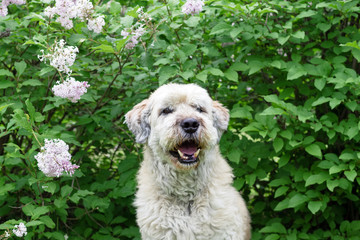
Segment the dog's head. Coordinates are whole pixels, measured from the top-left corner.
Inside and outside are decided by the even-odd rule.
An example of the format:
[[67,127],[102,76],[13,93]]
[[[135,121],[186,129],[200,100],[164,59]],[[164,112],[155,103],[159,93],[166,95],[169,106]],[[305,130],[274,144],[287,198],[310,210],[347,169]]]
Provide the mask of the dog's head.
[[146,143],[156,155],[165,161],[172,162],[177,169],[189,169],[197,167],[204,155],[205,151],[214,148],[219,141],[222,133],[227,129],[229,118],[228,110],[218,102],[211,99],[206,90],[194,84],[168,84],[160,87],[148,98],[139,103],[130,111],[125,115],[125,120],[130,130],[135,134],[137,143]]

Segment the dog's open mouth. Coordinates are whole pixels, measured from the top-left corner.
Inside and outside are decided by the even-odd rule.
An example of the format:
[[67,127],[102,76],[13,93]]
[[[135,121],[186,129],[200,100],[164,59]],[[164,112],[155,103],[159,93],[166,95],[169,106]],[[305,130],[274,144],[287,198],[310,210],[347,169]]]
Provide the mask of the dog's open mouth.
[[197,162],[198,160],[198,156],[201,150],[197,143],[194,141],[186,141],[181,144],[182,145],[177,146],[175,150],[170,151],[170,154],[179,160],[180,163],[185,164],[192,164]]

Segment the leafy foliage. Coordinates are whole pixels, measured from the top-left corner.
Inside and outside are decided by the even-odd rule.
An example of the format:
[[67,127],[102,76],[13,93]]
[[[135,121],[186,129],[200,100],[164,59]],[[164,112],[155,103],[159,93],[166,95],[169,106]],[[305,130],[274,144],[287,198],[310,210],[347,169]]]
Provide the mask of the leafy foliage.
[[[104,14],[106,25],[100,34],[87,30],[86,23],[74,20],[74,28],[67,30],[42,15],[47,4],[37,1],[29,1],[22,6],[9,5],[9,16],[0,17],[0,119],[0,164],[2,172],[0,179],[0,231],[12,229],[15,224],[26,222],[28,233],[25,239],[64,239],[65,233],[72,239],[140,239],[132,203],[136,186],[135,175],[142,156],[140,148],[123,123],[125,113],[160,85],[170,82],[194,82],[208,89],[209,93],[229,108],[231,112],[230,128],[221,141],[221,151],[233,166],[235,177],[234,185],[246,199],[252,217],[253,239],[360,239],[359,198],[360,126],[359,122],[360,66],[359,1],[207,1],[201,14],[185,15],[181,12],[182,1],[144,2],[106,1],[95,8],[97,14]],[[56,70],[40,61],[37,56],[58,39],[65,39],[68,44],[80,48],[71,75],[80,81],[89,81],[90,87],[77,104],[53,95],[50,88],[61,78]],[[74,163],[81,165],[73,177],[49,178],[39,171],[34,158],[44,140],[59,138],[69,144]],[[128,39],[123,38],[121,31],[131,27],[139,20],[137,3],[144,6],[152,20],[146,24],[146,32],[134,49],[125,49]]]

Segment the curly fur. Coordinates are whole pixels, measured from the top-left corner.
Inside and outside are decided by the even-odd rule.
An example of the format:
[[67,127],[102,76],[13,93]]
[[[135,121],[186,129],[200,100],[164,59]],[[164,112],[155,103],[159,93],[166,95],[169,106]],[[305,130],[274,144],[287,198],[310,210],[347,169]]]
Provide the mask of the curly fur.
[[[248,211],[242,198],[232,185],[233,177],[231,168],[220,154],[218,145],[221,135],[227,128],[229,117],[228,110],[216,101],[212,100],[204,89],[194,84],[183,85],[177,84],[169,84],[161,87],[157,90],[147,99],[135,106],[131,111],[126,114],[126,122],[131,130],[136,136],[138,142],[145,143],[144,158],[137,177],[138,183],[138,190],[136,194],[135,205],[137,209],[137,220],[143,240],[231,240],[250,240],[250,219]],[[197,164],[193,165],[184,165],[168,153],[184,141],[190,138],[198,143],[201,148]],[[179,123],[184,119],[190,117],[196,119],[200,124],[198,131],[190,136],[184,132]],[[168,114],[162,114],[163,108],[169,108],[173,111]]]

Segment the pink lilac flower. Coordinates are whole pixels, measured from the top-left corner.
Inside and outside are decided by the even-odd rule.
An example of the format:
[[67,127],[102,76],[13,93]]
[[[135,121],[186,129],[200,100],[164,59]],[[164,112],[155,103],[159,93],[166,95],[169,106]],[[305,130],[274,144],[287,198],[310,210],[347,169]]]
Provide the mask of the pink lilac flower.
[[2,2],[0,4],[0,16],[4,17],[7,16],[8,12],[8,8],[7,7],[11,4],[21,5],[26,3],[26,1],[24,0],[2,0]]
[[13,231],[14,234],[18,237],[22,237],[27,235],[27,229],[25,225],[23,224],[25,223],[20,223],[19,225],[15,225]]
[[87,26],[90,31],[92,30],[96,33],[100,33],[102,31],[102,27],[105,25],[104,16],[98,16],[98,17],[94,19],[90,19],[88,20],[88,24]]
[[128,29],[121,31],[121,35],[122,35],[124,39],[128,37],[131,33],[131,38],[130,38],[125,46],[126,49],[133,49],[139,41],[139,39],[145,32],[145,28],[144,30],[143,25],[140,25],[137,29],[129,31]]
[[70,159],[71,161],[71,155],[69,152],[69,146],[65,142],[60,139],[54,139],[50,140],[45,138],[45,145],[41,148],[41,152],[36,155],[35,158],[37,161],[39,169],[48,177],[58,177],[66,173],[70,174],[70,175],[74,174],[75,169],[79,168],[79,165],[71,164]]
[[190,14],[192,15],[197,14],[202,11],[202,7],[204,6],[204,1],[202,0],[187,0],[185,4],[182,7],[182,11],[183,13],[188,15]]
[[42,54],[43,55],[38,55],[39,60],[42,61],[46,62],[47,58],[50,62],[50,65],[57,69],[57,70],[61,72],[65,72],[68,75],[70,75],[72,71],[70,68],[74,63],[76,58],[76,53],[80,52],[79,51],[77,47],[70,46],[66,47],[64,47],[66,43],[62,38],[59,42],[55,42],[53,48],[52,46],[51,53],[50,53],[46,55],[44,54],[44,50],[41,50]]
[[55,96],[58,96],[62,98],[66,98],[70,100],[71,102],[75,103],[80,99],[83,94],[87,92],[87,88],[91,86],[85,81],[83,82],[77,81],[72,77],[68,77],[65,81],[61,83],[58,80],[57,85],[53,86],[52,90]]

